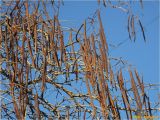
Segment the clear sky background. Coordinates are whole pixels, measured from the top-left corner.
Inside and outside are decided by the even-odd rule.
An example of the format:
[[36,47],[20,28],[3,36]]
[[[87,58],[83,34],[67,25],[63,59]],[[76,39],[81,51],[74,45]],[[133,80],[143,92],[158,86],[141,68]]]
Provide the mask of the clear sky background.
[[[101,16],[102,18],[108,44],[112,44],[116,45],[121,42],[125,41],[123,44],[116,48],[112,47],[110,47],[110,53],[112,56],[123,57],[123,59],[128,61],[128,62],[136,67],[141,74],[143,74],[144,80],[147,82],[151,81],[153,83],[158,83],[158,60],[159,52],[158,54],[159,38],[159,6],[158,2],[150,2],[144,1],[144,8],[142,9],[141,10],[139,2],[135,2],[135,7],[133,8],[136,14],[137,13],[138,14],[143,24],[145,32],[147,42],[145,43],[141,32],[140,27],[136,26],[137,36],[136,42],[130,41],[128,36],[127,27],[127,16],[125,13],[118,9],[106,8],[101,9]],[[88,2],[84,1],[79,2],[71,1],[64,1],[64,6],[61,6],[60,13],[60,20],[68,20],[66,28],[67,27],[72,26],[76,28],[80,27],[80,26],[86,18],[94,13],[94,12],[98,7],[97,2],[89,1]]]
[[[120,46],[116,48],[110,47],[110,55],[113,57],[117,57],[117,58],[121,57],[125,60],[127,60],[129,64],[133,65],[133,68],[136,68],[141,76],[143,75],[143,79],[145,83],[160,84],[158,75],[159,73],[159,3],[154,1],[143,1],[144,7],[142,10],[139,2],[134,2],[133,6],[134,4],[133,10],[136,15],[138,15],[144,27],[147,42],[145,43],[139,26],[137,24],[136,29],[137,33],[136,38],[136,42],[130,41],[128,36],[127,27],[127,14],[118,9],[106,8],[97,5],[97,2],[89,1],[77,1],[79,2],[71,1],[64,1],[64,6],[61,6],[60,13],[60,20],[67,20],[68,22],[61,23],[67,26],[65,27],[69,27],[71,26],[78,29],[85,19],[93,14],[97,8],[101,8],[101,16],[102,18],[108,44],[112,44],[116,45],[122,42],[124,43],[120,45]],[[155,101],[155,95],[153,95],[158,93],[158,85],[152,92],[147,91],[150,95],[151,96],[151,100]]]

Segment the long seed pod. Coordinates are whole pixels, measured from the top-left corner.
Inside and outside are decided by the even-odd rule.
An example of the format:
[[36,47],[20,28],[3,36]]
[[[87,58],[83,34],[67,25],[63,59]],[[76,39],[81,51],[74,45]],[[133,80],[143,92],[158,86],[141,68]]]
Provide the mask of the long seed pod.
[[105,52],[108,52],[108,45],[106,40],[106,36],[105,35],[103,26],[100,14],[100,11],[96,12],[98,13],[98,18],[100,26],[100,27],[99,31],[102,45],[103,49],[107,51]]
[[111,64],[109,64],[110,76],[110,82],[112,86],[114,86],[114,82],[113,84],[114,80],[114,74],[112,70]]
[[129,114],[127,110],[126,109],[126,113],[129,118],[127,119],[132,119],[131,107],[128,99],[128,96],[125,89],[124,88],[124,82],[123,77],[121,69],[120,72],[118,76],[117,77],[118,82],[122,95],[122,100],[123,98],[124,107],[125,105],[128,110],[129,110]]
[[128,22],[127,26],[129,37],[130,41],[131,40],[131,36],[130,23],[130,14],[128,17]]
[[39,107],[38,95],[37,93],[34,97],[35,107],[34,105],[36,112],[36,113],[38,120],[41,120]]
[[37,67],[35,65],[35,61],[32,53],[32,49],[31,44],[29,39],[27,39],[27,42],[28,48],[32,62],[33,67]]
[[121,117],[119,107],[117,103],[117,101],[115,101],[117,113],[118,113],[118,116],[117,116],[119,120]]
[[103,69],[101,61],[99,59],[98,63],[99,62],[98,66],[99,64],[99,70],[100,68],[99,73],[99,74],[98,78],[99,76],[98,80],[100,87],[100,92],[101,90],[100,94],[101,96],[100,97],[101,101],[99,101],[103,103],[101,104],[102,110],[102,112],[105,118],[109,117],[108,116],[107,108],[106,99],[106,95],[105,91],[106,91],[105,87],[105,83],[104,78]]
[[140,1],[141,8],[143,8],[143,1],[142,0],[138,0]]
[[36,54],[38,49],[37,46],[37,24],[35,19],[34,28],[34,34],[35,46],[35,54]]
[[132,15],[131,18],[130,27],[131,25],[132,32],[132,36],[134,39],[135,42],[136,36],[135,30],[134,19],[134,15]]
[[101,52],[102,50],[103,52],[103,56],[102,54],[104,61],[103,60],[104,64],[104,68],[106,69],[104,69],[106,72],[106,76],[108,79],[108,60],[106,52],[107,54],[108,52],[108,45],[106,40],[106,36],[105,35],[104,30],[101,19],[100,15],[100,11],[98,11],[98,18],[100,26],[99,31],[102,48]]
[[139,85],[141,89],[142,95],[143,97],[145,93],[144,88],[144,84],[142,83],[137,71],[136,70],[134,71]]
[[134,95],[137,105],[137,107],[140,111],[142,109],[142,105],[140,97],[137,89],[136,84],[134,80],[133,75],[130,69],[129,72],[130,75],[132,88]]
[[91,38],[92,48],[94,52],[94,62],[95,60],[94,65],[95,67],[97,55],[95,43],[94,36],[95,35],[91,34],[91,36],[90,40]]
[[146,39],[144,29],[142,24],[140,20],[138,18],[138,22],[140,26],[142,33],[144,41],[145,43],[146,41]]
[[2,49],[2,26],[0,24],[0,49]]
[[42,78],[42,88],[41,86],[42,93],[43,93],[45,89],[46,77],[46,70],[47,64],[46,57],[47,51],[48,50],[44,49],[44,61],[43,65]]
[[96,109],[93,102],[93,98],[91,92],[88,80],[87,76],[86,78],[86,84],[88,92],[90,98],[90,102],[91,106],[93,109],[93,114],[92,115],[94,119],[96,113]]
[[18,120],[21,120],[21,116],[19,111],[18,106],[14,98],[13,100],[13,104],[16,116]]
[[116,117],[118,113],[117,112],[115,107],[114,102],[112,99],[112,97],[109,90],[108,85],[107,83],[106,86],[106,90],[108,98],[109,104],[111,107],[112,112],[114,117]]

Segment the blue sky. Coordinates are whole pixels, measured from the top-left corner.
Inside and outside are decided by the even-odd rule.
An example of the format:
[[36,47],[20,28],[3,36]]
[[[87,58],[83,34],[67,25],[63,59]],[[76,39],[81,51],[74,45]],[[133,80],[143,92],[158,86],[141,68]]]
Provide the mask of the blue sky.
[[[139,2],[135,2],[134,4],[133,11],[136,15],[138,15],[144,27],[147,42],[145,43],[139,26],[138,25],[136,26],[137,36],[136,42],[130,41],[128,37],[127,26],[127,14],[118,9],[106,8],[105,8],[101,6],[101,15],[102,18],[108,44],[112,44],[116,45],[121,42],[125,40],[124,44],[123,44],[116,48],[110,47],[110,54],[115,57],[121,57],[125,60],[126,60],[136,68],[143,77],[146,83],[158,83],[159,78],[158,77],[158,63],[159,49],[158,51],[159,45],[159,14],[158,10],[159,10],[158,2],[150,2],[144,1],[143,3],[145,8],[141,9]],[[77,28],[80,26],[87,17],[92,15],[97,8],[100,8],[97,4],[97,2],[85,1],[77,1],[79,2],[71,1],[64,1],[64,6],[61,6],[60,13],[60,20],[67,20],[66,24],[62,23],[67,27],[71,26]]]
[[[63,26],[69,27],[71,26],[78,29],[80,26],[84,21],[84,19],[86,19],[94,13],[97,8],[101,8],[101,14],[108,44],[111,44],[116,45],[124,41],[126,41],[118,47],[117,48],[109,47],[110,55],[113,57],[117,57],[117,58],[121,57],[125,60],[127,60],[129,64],[133,65],[132,68],[136,68],[141,76],[143,76],[144,83],[160,84],[159,79],[159,11],[159,6],[158,2],[148,1],[143,1],[144,7],[142,10],[139,2],[135,2],[132,7],[134,7],[132,9],[135,15],[138,15],[142,23],[143,24],[147,42],[145,43],[139,26],[137,24],[136,29],[137,32],[136,37],[136,42],[130,41],[128,36],[127,27],[127,14],[118,9],[106,8],[97,5],[97,2],[89,1],[77,1],[79,2],[71,1],[64,1],[64,6],[61,6],[60,13],[60,20],[66,20],[66,22],[62,22]],[[158,87],[153,87],[156,89],[152,90],[146,90],[146,91],[149,95],[151,97],[151,101],[155,101],[155,96],[154,94],[158,93]]]

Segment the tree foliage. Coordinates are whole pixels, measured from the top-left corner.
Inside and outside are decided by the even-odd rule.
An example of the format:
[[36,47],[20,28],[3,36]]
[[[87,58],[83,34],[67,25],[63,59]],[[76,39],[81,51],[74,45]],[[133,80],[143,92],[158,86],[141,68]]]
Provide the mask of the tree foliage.
[[[118,66],[125,64],[123,60],[113,58],[109,55],[108,46],[101,17],[100,10],[95,11],[94,15],[84,21],[78,29],[70,28],[65,28],[62,26],[58,16],[60,7],[63,3],[63,1],[54,1],[2,1],[0,39],[0,49],[1,53],[0,57],[1,67],[0,72],[2,80],[1,81],[1,117],[5,119],[17,119],[21,120],[26,119],[89,119],[124,119],[122,118],[133,119],[133,115],[144,116],[153,116],[152,110],[155,110],[151,105],[149,96],[146,94],[143,80],[136,70],[128,67],[128,75],[130,76],[130,80],[125,80],[123,69],[120,67],[117,71],[112,63],[119,63],[115,65]],[[102,1],[98,0],[98,4],[106,7],[110,7],[122,10],[124,14],[128,14],[128,31],[130,39],[136,40],[135,22],[138,22],[140,26],[144,40],[146,40],[143,26],[139,18],[132,13],[129,7],[123,7],[123,5],[129,6],[131,2],[119,2],[115,5],[110,1]],[[52,7],[52,12],[48,12],[48,6]],[[142,1],[140,1],[141,7],[143,7]],[[70,34],[67,39],[66,34]],[[87,32],[89,28],[91,32]]]

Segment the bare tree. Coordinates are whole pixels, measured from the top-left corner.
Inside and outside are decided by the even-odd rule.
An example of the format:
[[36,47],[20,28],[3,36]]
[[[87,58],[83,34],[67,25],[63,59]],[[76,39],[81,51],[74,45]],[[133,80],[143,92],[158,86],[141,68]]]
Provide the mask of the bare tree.
[[[0,68],[1,80],[1,119],[17,119],[21,120],[26,119],[69,119],[124,119],[122,118],[133,119],[134,114],[138,116],[138,120],[145,116],[154,116],[153,111],[158,111],[157,107],[151,105],[149,96],[145,93],[145,87],[142,79],[135,68],[134,70],[125,63],[122,59],[114,58],[108,55],[108,46],[100,14],[100,10],[95,11],[94,15],[84,21],[78,30],[73,28],[64,28],[60,23],[58,15],[60,7],[63,3],[63,1],[19,1],[21,0],[15,1],[2,1],[0,32],[0,49],[1,53],[0,58],[1,70]],[[132,14],[130,6],[131,2],[124,2],[120,1],[113,5],[111,1],[102,1],[98,0],[99,5],[103,4],[104,7],[108,6],[114,8],[122,10],[124,13],[128,12],[128,32],[131,40],[136,40],[135,22],[139,23],[144,40],[146,41],[143,25],[138,17]],[[125,80],[122,65],[125,65],[131,80]],[[52,17],[49,13],[47,8],[49,5],[53,10]],[[65,34],[69,34],[69,38],[66,38]],[[142,1],[140,0],[141,7],[143,7]],[[118,70],[112,66],[118,66]],[[114,65],[110,63],[117,63]],[[89,28],[91,32],[88,31]]]

